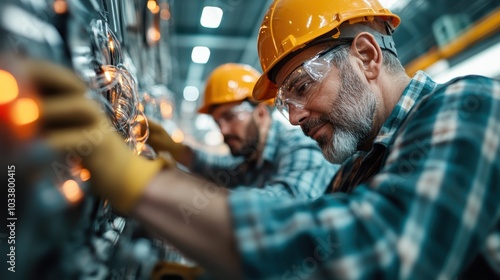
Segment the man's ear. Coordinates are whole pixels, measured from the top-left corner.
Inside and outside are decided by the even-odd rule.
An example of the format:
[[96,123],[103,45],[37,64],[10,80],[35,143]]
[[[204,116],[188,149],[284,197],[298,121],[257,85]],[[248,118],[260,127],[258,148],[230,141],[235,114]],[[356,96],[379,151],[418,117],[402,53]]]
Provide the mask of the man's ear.
[[257,115],[256,116],[260,118],[262,118],[270,114],[269,113],[267,106],[264,102],[260,102],[262,103],[258,103],[254,111]]
[[362,32],[355,37],[351,46],[351,50],[354,57],[358,59],[361,69],[368,80],[372,80],[377,78],[380,73],[381,68],[383,60],[382,56],[382,52],[380,48],[373,35],[366,32]]

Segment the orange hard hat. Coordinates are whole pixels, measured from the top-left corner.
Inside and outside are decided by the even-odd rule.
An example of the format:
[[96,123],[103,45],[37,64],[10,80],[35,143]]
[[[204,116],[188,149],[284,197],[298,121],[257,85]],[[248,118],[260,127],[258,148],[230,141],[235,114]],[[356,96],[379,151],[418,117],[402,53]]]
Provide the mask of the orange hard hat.
[[212,106],[231,102],[242,101],[246,99],[253,100],[252,95],[253,88],[260,75],[258,71],[249,65],[233,63],[228,63],[219,66],[212,71],[206,82],[203,104],[198,110],[198,112],[208,114]]
[[[259,79],[254,87],[253,96],[257,101],[275,97],[277,90],[275,82],[269,79],[269,72],[283,59],[293,52],[303,47],[307,44],[339,27],[343,22],[355,23],[373,21],[376,16],[391,24],[394,29],[400,22],[400,18],[386,9],[376,0],[317,0],[313,2],[298,0],[275,0],[270,6],[261,24],[258,40],[258,53],[261,65],[264,72]],[[340,36],[340,30],[335,30],[334,39]]]

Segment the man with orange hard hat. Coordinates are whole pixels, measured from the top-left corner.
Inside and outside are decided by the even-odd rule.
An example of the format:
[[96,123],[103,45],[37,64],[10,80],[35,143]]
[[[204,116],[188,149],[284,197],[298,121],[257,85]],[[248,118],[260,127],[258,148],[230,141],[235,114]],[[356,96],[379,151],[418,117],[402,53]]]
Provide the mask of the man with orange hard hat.
[[169,151],[176,161],[187,167],[193,172],[215,182],[220,186],[244,191],[254,187],[260,194],[300,198],[314,198],[323,194],[338,168],[326,161],[316,143],[303,135],[298,128],[286,125],[273,114],[268,102],[256,103],[252,97],[253,87],[260,76],[259,72],[249,65],[228,63],[219,66],[213,70],[206,82],[203,103],[197,112],[211,115],[218,126],[226,144],[229,148],[232,156],[219,156],[179,143],[175,143],[160,124],[150,120],[150,134],[148,142],[157,152]]

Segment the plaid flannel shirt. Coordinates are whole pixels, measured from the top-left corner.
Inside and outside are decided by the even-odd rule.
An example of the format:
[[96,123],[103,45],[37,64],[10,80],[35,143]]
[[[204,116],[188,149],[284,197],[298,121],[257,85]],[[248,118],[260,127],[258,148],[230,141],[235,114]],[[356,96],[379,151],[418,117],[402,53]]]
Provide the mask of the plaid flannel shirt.
[[232,194],[229,199],[235,233],[241,258],[245,279],[456,279],[475,258],[482,257],[496,273],[500,273],[500,118],[500,82],[482,77],[468,77],[443,86],[437,86],[424,72],[418,72],[403,93],[398,103],[376,137],[372,150],[367,153],[358,153],[344,163],[334,179],[332,188],[335,192],[310,201],[292,201],[266,197]]
[[278,120],[273,114],[273,120],[268,134],[260,163],[246,162],[242,157],[224,156],[219,156],[196,150],[193,162],[190,167],[191,171],[213,181],[221,186],[246,193],[254,192],[259,195],[294,198],[314,198],[324,194],[328,184],[334,176],[340,165],[331,164],[325,160],[317,143],[303,134],[301,130],[296,127],[287,126]]

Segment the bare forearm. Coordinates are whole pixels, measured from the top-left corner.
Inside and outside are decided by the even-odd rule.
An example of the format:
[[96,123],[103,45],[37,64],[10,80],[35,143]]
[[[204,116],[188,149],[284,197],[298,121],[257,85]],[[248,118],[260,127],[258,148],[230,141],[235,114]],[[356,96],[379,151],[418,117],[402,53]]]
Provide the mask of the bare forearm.
[[241,273],[238,255],[236,251],[235,240],[232,231],[230,215],[227,200],[227,191],[209,182],[174,169],[169,169],[156,176],[147,188],[143,197],[134,211],[136,218],[155,231],[185,254],[222,279],[239,279]]
[[190,167],[192,163],[194,155],[193,149],[192,148],[188,146],[183,144],[179,144],[179,148],[175,150],[172,154],[176,161],[187,167]]

